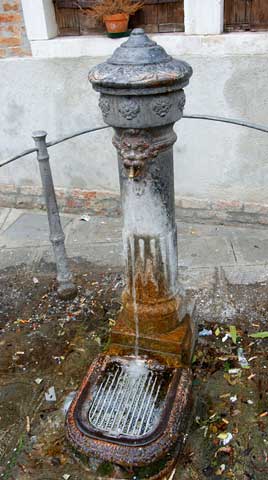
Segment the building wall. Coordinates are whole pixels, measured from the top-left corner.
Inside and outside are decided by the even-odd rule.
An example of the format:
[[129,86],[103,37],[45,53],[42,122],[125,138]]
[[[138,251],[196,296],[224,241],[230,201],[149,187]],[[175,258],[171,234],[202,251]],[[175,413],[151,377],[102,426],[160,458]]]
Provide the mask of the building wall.
[[[30,46],[26,37],[20,0],[0,0],[0,125],[0,162],[24,149],[33,146],[31,134],[34,130],[43,129],[48,131],[48,139],[54,139],[81,129],[102,125],[103,121],[98,106],[98,95],[92,91],[87,78],[89,69],[109,56],[122,40],[111,40],[104,37],[73,37],[59,38],[52,0],[21,0]],[[176,201],[182,215],[186,217],[268,223],[268,169],[267,156],[268,136],[263,133],[223,124],[183,119],[176,126],[178,140],[174,148]],[[194,74],[186,90],[187,100],[185,113],[225,116],[266,124],[268,116],[268,33],[249,33],[218,35],[222,30],[223,0],[205,0],[206,14],[200,15],[199,0],[185,0],[186,35],[174,34],[152,36],[173,56],[187,60],[193,66]],[[112,130],[105,131],[77,138],[51,149],[51,164],[60,205],[67,210],[84,209],[94,212],[119,213],[119,191],[116,154],[111,142]],[[34,156],[28,156],[0,169],[0,206],[43,206],[41,185],[37,162]],[[19,58],[30,54],[31,49],[33,57]]]
[[31,54],[30,45],[26,34],[22,8],[20,0],[0,0],[0,58],[3,58],[17,56],[27,56]]
[[[196,209],[201,216],[212,217],[216,211],[223,211],[222,218],[249,220],[254,214],[261,223],[267,223],[268,201],[268,135],[239,127],[216,123],[185,119],[178,122],[176,129],[178,140],[175,146],[175,187],[177,203],[182,209]],[[0,123],[2,127],[0,134],[0,161],[33,145],[30,132],[39,129],[48,130],[50,140],[77,130],[104,124],[98,106],[98,96],[88,83],[88,70],[104,58],[81,57],[60,59],[8,59],[0,61]],[[267,124],[268,112],[268,54],[258,55],[207,55],[186,55],[182,57],[193,66],[194,74],[189,85],[186,89],[187,101],[185,113],[216,115],[244,119],[257,123]],[[116,154],[111,142],[112,134],[111,129],[101,132],[83,136],[50,149],[52,170],[61,204],[68,208],[84,208],[102,211],[107,207],[107,197],[116,211],[119,190]],[[28,156],[0,169],[0,204],[33,205],[40,203],[41,188],[37,162],[34,157]]]

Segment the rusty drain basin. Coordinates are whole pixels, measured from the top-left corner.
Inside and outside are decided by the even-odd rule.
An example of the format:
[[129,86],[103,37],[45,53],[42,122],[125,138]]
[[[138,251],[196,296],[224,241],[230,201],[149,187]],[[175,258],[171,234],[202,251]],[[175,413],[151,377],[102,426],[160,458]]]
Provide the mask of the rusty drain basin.
[[69,410],[66,421],[68,438],[75,447],[88,456],[92,455],[123,466],[139,467],[158,460],[175,447],[183,442],[185,430],[184,421],[191,383],[191,373],[189,369],[174,369],[166,367],[153,360],[148,360],[144,358],[124,357],[110,357],[106,355],[100,355],[91,366],[84,380],[80,389]]

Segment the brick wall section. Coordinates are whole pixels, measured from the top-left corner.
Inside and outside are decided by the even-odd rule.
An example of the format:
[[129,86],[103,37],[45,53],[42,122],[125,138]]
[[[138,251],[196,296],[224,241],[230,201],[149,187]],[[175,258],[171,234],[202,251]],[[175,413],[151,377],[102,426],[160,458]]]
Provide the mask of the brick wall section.
[[[228,201],[224,200],[212,201],[204,199],[203,200],[189,197],[176,198],[176,218],[182,221],[192,223],[231,224],[236,223],[268,226],[268,204],[261,204],[245,202],[245,203],[235,200]],[[121,214],[121,203],[119,194],[112,194],[109,192],[91,191],[80,189],[74,189],[70,190],[62,188],[55,188],[59,209],[64,212],[116,217]],[[41,186],[29,186],[1,185],[0,192],[0,207],[13,208],[29,208],[46,209]]]
[[0,58],[3,58],[15,56],[26,56],[31,55],[30,46],[26,34],[21,4],[19,0],[0,0]]

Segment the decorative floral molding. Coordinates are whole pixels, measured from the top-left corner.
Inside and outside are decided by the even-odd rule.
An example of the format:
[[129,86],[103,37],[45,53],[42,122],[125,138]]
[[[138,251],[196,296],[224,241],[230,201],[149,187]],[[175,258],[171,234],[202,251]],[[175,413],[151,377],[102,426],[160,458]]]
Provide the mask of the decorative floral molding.
[[135,100],[131,99],[129,100],[123,101],[119,107],[119,112],[122,116],[128,120],[132,120],[137,116],[140,111],[140,109],[139,105]]
[[99,106],[102,112],[104,118],[106,118],[107,117],[109,113],[111,108],[110,104],[108,100],[102,97],[100,97],[99,104]]
[[155,113],[159,116],[161,117],[165,117],[168,113],[172,105],[168,100],[164,98],[160,98],[155,101],[152,108]]

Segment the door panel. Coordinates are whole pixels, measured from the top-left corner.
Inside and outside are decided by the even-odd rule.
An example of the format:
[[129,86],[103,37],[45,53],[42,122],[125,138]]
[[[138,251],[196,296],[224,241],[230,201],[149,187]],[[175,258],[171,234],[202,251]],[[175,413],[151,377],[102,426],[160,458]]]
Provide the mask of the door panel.
[[250,30],[268,30],[268,0],[225,0],[225,10],[224,14],[225,18],[225,31]]

